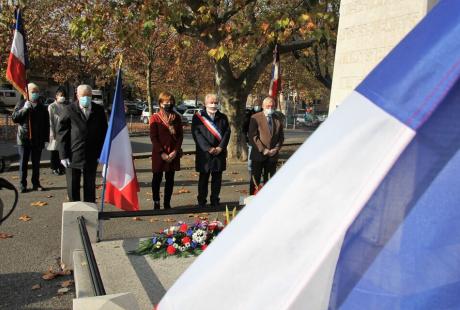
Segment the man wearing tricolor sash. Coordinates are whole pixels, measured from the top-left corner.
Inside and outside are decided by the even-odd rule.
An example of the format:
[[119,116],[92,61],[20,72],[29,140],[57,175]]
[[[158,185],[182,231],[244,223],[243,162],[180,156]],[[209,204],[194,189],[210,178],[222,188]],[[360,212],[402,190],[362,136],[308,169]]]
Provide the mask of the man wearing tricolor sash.
[[197,198],[199,206],[204,207],[207,201],[209,176],[211,176],[211,190],[210,201],[212,206],[218,206],[220,200],[219,196],[221,187],[222,173],[226,168],[227,147],[230,136],[230,129],[228,119],[226,115],[217,110],[218,102],[216,94],[207,94],[205,98],[205,105],[204,109],[196,113],[192,120],[192,133],[196,146],[196,151],[195,164],[196,170],[199,174],[198,194]]

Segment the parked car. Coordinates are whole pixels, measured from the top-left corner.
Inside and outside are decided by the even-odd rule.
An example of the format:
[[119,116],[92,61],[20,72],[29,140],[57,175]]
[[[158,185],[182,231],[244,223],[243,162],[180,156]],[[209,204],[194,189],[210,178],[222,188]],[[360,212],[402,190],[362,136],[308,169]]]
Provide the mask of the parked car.
[[9,107],[14,107],[19,101],[21,97],[20,93],[15,90],[4,89],[0,89],[0,106],[6,107],[11,106]]
[[133,115],[137,116],[141,115],[142,111],[143,110],[139,110],[136,103],[129,101],[124,101],[125,110],[125,114],[128,115]]
[[[141,120],[144,124],[149,124],[150,114],[148,110],[148,107],[145,107],[144,110],[143,110],[140,118]],[[185,125],[188,123],[188,119],[181,114],[176,110],[174,111],[179,114],[181,117],[182,124]],[[159,107],[158,106],[154,106],[153,108],[153,112],[155,113],[159,111]]]
[[[148,106],[146,106],[143,110],[141,114],[140,119],[144,124],[148,124],[151,114],[149,112]],[[159,111],[159,107],[157,106],[153,106],[153,113],[155,113]]]
[[196,113],[202,109],[196,108],[192,108],[194,109],[187,109],[182,115],[187,119],[187,123],[191,124],[193,117],[195,114]]

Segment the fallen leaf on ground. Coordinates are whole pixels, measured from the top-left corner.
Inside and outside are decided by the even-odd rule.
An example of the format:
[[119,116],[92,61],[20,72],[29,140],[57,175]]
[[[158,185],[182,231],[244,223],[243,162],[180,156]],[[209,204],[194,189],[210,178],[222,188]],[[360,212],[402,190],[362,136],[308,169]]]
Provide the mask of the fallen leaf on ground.
[[146,195],[152,196],[153,195],[152,192],[146,192]]
[[243,194],[248,194],[248,190],[244,189],[240,189],[238,190],[239,189],[235,190],[235,192],[239,192]]
[[46,198],[51,198],[55,196],[52,195],[47,195]]
[[183,188],[179,189],[177,192],[173,193],[177,195],[178,194],[191,193],[191,191],[187,189]]
[[200,216],[199,219],[204,220],[208,220],[208,217]]
[[12,179],[15,180],[19,180],[19,176],[13,176]]
[[101,190],[103,186],[101,185],[100,185],[96,186],[96,188],[97,190]]
[[199,214],[203,216],[207,216],[210,214],[208,213],[203,212]]
[[18,218],[18,219],[24,222],[30,221],[32,218],[25,214],[24,214],[22,215]]
[[135,221],[141,221],[143,220],[139,217],[133,217],[132,220]]
[[233,171],[229,173],[235,175],[238,174],[240,173],[236,171]]
[[0,233],[0,239],[4,239],[11,238],[14,236],[12,234],[4,233]]
[[32,290],[36,290],[41,288],[41,285],[40,284],[36,284],[32,286],[31,289]]
[[62,270],[58,271],[53,271],[51,267],[49,270],[42,275],[42,279],[47,280],[51,280],[57,277],[58,276],[70,275],[71,273],[71,271],[67,269]]
[[164,219],[164,222],[176,222],[176,220],[172,218],[168,218]]
[[40,207],[44,206],[48,204],[47,202],[39,201],[35,201],[37,202],[33,202],[32,201],[31,206]]
[[70,291],[70,289],[71,288],[66,287],[58,289],[58,292],[57,290],[58,295],[61,295],[66,293]]
[[195,215],[193,214],[188,214],[188,217],[195,217]]
[[146,201],[151,201],[151,199],[150,198],[146,198]]
[[159,220],[155,218],[152,218],[148,221],[152,223],[155,222],[159,221]]
[[72,280],[67,280],[60,283],[60,285],[61,287],[66,288],[73,285],[74,283],[74,281]]

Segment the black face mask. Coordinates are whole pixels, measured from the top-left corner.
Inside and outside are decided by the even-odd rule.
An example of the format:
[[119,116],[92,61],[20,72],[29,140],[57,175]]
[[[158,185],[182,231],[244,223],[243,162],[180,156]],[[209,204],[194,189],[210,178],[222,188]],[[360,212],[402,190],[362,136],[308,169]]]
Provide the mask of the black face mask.
[[164,105],[163,108],[166,112],[171,112],[172,110],[172,106],[170,105]]

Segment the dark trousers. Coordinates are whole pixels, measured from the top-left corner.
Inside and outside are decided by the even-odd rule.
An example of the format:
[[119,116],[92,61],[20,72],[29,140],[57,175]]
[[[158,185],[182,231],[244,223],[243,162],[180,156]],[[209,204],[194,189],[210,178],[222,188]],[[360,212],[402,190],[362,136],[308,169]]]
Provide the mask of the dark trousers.
[[39,171],[40,163],[42,148],[34,146],[26,145],[18,145],[18,151],[20,158],[20,165],[19,169],[20,177],[20,188],[27,188],[27,183],[28,165],[29,157],[31,157],[32,165],[32,177],[31,179],[33,187],[37,187],[40,185],[39,178]]
[[81,201],[80,190],[80,184],[82,173],[83,175],[83,201],[87,202],[91,202],[95,203],[96,199],[95,187],[96,173],[97,167],[92,169],[83,169],[66,168],[67,192],[68,193],[69,201]]
[[[165,178],[164,201],[164,206],[170,206],[171,197],[173,192],[174,182],[175,171],[167,171],[169,172],[165,172]],[[155,172],[153,173],[152,182],[152,190],[153,200],[159,202],[160,200],[160,187],[162,180],[163,176],[163,172]]]
[[[263,174],[263,178],[265,184],[269,179],[272,178],[276,171],[277,160],[269,159],[267,159],[263,161],[252,161],[251,177],[250,188],[250,195],[253,195],[257,184],[259,186],[262,174]],[[256,184],[253,184],[255,179]]]
[[200,205],[205,205],[207,200],[208,190],[208,186],[209,178],[211,175],[211,193],[210,198],[211,204],[218,204],[220,200],[219,197],[221,188],[222,176],[222,171],[216,172],[204,173],[200,172],[199,175],[198,194],[197,199]]
[[64,171],[64,168],[60,162],[59,152],[57,151],[50,151],[51,156],[50,159],[50,168],[53,170]]

